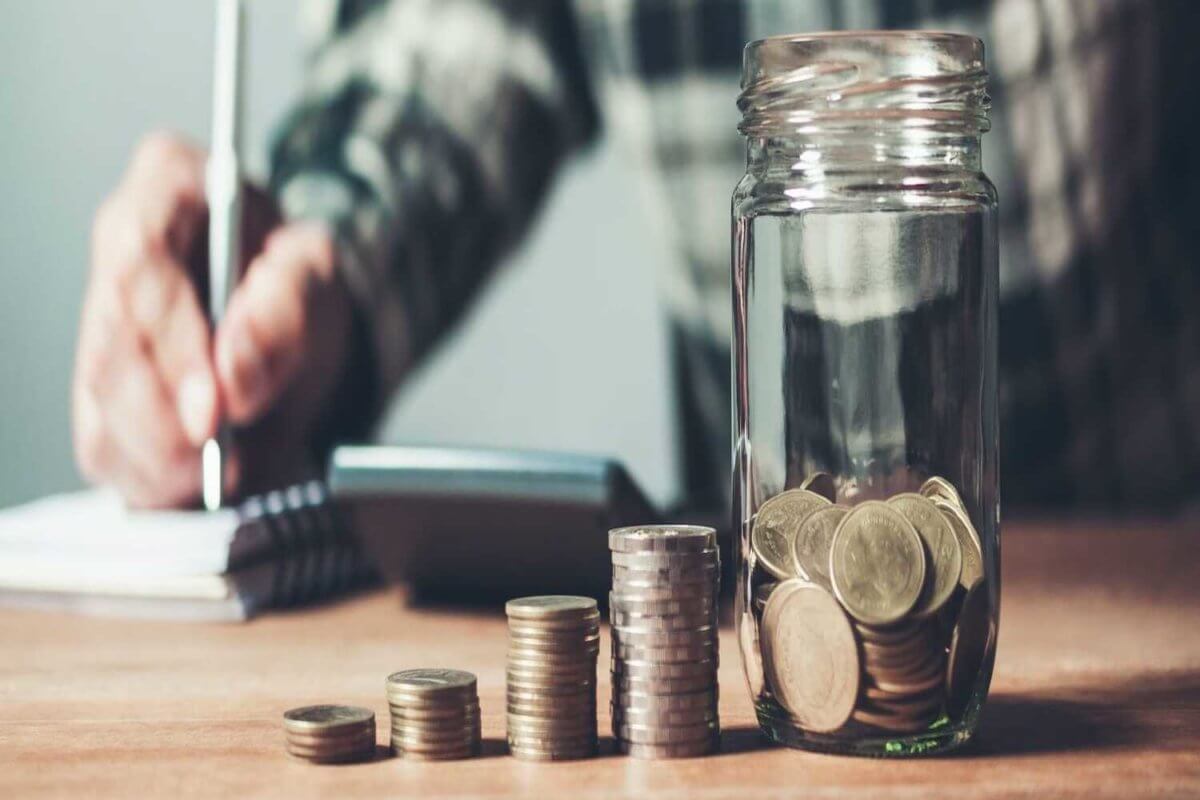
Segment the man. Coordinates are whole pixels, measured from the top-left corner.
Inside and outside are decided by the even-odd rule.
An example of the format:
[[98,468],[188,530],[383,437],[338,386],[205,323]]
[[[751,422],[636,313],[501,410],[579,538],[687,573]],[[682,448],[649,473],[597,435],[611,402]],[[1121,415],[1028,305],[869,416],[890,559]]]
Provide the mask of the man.
[[151,136],[138,148],[125,178],[96,215],[92,270],[81,327],[74,392],[75,441],[80,466],[91,480],[113,484],[135,505],[160,506],[193,502],[199,493],[198,448],[223,416],[247,429],[230,481],[244,487],[279,479],[337,439],[363,435],[405,373],[461,314],[485,276],[523,234],[557,168],[604,127],[628,150],[681,257],[664,275],[680,390],[688,501],[697,506],[719,506],[728,486],[728,200],[744,161],[734,108],[742,44],[765,35],[832,28],[935,27],[974,33],[989,43],[994,129],[985,140],[985,162],[1001,196],[1003,482],[1006,498],[1019,504],[1173,504],[1195,496],[1200,467],[1200,372],[1200,274],[1190,253],[1199,203],[1197,159],[1189,137],[1197,119],[1198,13],[1190,3],[1167,0],[888,0],[528,0],[327,0],[309,6],[313,43],[306,91],[275,143],[270,193],[252,196],[248,266],[220,329],[209,334],[196,289],[204,217],[201,150],[169,136]]

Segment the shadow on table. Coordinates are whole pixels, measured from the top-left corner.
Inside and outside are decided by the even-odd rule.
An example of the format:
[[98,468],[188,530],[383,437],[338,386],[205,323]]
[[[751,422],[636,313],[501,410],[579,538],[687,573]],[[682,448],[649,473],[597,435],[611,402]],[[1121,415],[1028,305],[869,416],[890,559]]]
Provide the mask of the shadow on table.
[[1096,750],[1151,743],[1160,748],[1189,747],[1200,729],[1194,709],[1200,706],[1200,671],[1155,675],[1113,686],[1071,690],[1053,695],[993,695],[985,707],[977,737],[962,753],[966,757],[1061,752],[1086,749]]

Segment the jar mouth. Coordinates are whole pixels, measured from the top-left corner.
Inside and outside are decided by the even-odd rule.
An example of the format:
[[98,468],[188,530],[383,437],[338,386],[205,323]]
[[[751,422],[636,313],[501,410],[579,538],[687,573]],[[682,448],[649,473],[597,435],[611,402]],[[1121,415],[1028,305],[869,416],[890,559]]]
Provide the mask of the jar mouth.
[[919,31],[844,31],[767,37],[750,43],[744,49],[742,89],[737,103],[744,117],[738,129],[750,137],[828,132],[874,125],[919,129],[963,135],[979,134],[989,129],[987,83],[983,43],[976,37],[958,33]]

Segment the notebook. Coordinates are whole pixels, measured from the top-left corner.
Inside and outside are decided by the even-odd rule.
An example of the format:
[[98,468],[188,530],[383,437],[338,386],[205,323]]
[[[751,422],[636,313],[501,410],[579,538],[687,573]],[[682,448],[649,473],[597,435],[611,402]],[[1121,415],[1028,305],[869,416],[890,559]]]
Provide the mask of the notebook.
[[315,481],[252,498],[236,509],[217,511],[128,511],[115,492],[95,490],[52,496],[0,512],[0,606],[63,610],[88,614],[209,621],[246,620],[264,611],[308,603],[367,584],[375,574],[322,483]]

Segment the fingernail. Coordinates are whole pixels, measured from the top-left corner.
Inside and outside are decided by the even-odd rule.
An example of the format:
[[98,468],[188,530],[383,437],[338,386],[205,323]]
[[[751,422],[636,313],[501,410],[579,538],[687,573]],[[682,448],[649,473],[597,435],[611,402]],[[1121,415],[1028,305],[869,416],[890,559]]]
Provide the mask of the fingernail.
[[211,435],[215,410],[215,389],[211,378],[204,374],[193,374],[186,377],[181,381],[178,393],[178,411],[183,428],[192,443],[198,445]]

